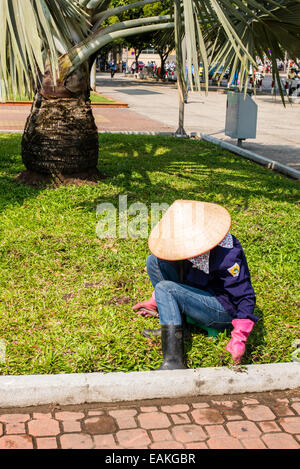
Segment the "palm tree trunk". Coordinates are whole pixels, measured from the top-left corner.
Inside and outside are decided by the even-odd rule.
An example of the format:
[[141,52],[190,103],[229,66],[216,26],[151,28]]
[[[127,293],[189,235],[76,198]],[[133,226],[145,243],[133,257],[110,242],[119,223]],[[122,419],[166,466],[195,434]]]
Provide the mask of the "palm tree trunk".
[[30,114],[26,123],[22,141],[22,160],[27,170],[43,174],[75,174],[97,169],[99,148],[98,133],[89,99],[90,85],[89,69],[85,66],[73,73],[63,84],[58,82],[54,87],[49,70],[45,73],[40,90],[36,93]]
[[179,101],[179,117],[178,128],[175,133],[175,135],[181,137],[185,137],[187,136],[186,132],[184,128],[184,101],[183,101],[180,96]]

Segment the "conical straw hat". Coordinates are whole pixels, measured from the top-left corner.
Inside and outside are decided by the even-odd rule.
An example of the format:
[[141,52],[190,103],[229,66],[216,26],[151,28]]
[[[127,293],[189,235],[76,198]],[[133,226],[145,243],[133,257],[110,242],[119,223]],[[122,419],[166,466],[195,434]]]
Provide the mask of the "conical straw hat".
[[192,258],[210,250],[219,244],[224,238],[229,231],[231,224],[231,217],[227,210],[218,204],[188,200],[176,200],[168,209],[156,226],[153,229],[149,237],[148,244],[151,252],[157,257],[164,260],[180,260]]

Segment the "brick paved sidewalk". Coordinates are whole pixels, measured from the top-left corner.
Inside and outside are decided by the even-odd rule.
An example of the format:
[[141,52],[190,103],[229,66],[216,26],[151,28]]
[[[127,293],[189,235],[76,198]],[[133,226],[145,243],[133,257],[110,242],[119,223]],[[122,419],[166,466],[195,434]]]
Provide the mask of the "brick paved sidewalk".
[[[141,115],[127,108],[105,108],[93,107],[93,113],[97,127],[99,131],[155,131],[174,132],[176,129],[150,118]],[[29,105],[9,105],[0,105],[0,131],[16,131],[23,132],[26,120],[30,112],[31,106]]]
[[34,408],[0,410],[0,449],[123,449],[171,449],[186,450],[209,449],[300,449],[300,389],[283,392],[275,392],[211,397],[213,396],[167,400],[109,404],[87,404],[80,406],[54,406]]

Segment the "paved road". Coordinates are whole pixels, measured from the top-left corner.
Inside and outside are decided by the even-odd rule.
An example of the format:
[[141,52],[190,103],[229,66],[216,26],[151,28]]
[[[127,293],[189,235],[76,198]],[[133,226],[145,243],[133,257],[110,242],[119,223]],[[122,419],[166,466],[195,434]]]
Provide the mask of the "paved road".
[[[255,100],[258,106],[257,136],[255,140],[246,140],[243,144],[244,148],[291,167],[300,170],[300,104],[289,105],[283,106],[279,97],[274,97],[269,94],[256,96]],[[141,81],[130,76],[125,78],[123,74],[115,75],[115,79],[111,79],[109,74],[102,73],[97,76],[97,87],[98,91],[115,99],[128,102],[131,110],[143,117],[149,118],[160,123],[163,130],[167,127],[173,131],[177,131],[178,123],[178,92],[175,84],[163,84],[150,81]],[[190,93],[188,103],[185,107],[185,128],[186,132],[206,133],[235,144],[237,143],[224,135],[226,112],[226,96],[223,92],[211,91],[207,96],[203,93]]]
[[[195,454],[197,458],[201,457],[198,449],[300,449],[300,390],[293,391],[223,396],[196,397],[187,399],[172,399],[111,404],[87,404],[79,406],[66,406],[60,407],[54,404],[38,408],[12,409],[0,409],[0,449],[106,449],[106,454],[112,454],[111,450],[122,450],[121,455],[133,454],[129,449],[160,450],[178,450],[182,453]],[[151,451],[147,451],[148,458]]]

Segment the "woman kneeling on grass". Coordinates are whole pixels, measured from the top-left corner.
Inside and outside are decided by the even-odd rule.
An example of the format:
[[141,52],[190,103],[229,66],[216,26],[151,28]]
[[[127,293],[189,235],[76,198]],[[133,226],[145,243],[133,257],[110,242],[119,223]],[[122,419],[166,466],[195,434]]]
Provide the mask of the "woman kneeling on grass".
[[245,350],[246,341],[258,317],[254,315],[255,296],[245,255],[240,243],[229,231],[231,224],[231,219],[227,210],[217,204],[194,201],[177,200],[170,207],[152,231],[149,238],[149,248],[152,253],[147,260],[147,269],[150,280],[155,289],[150,300],[139,303],[133,307],[140,314],[159,314],[161,329],[156,331],[156,335],[161,335],[163,358],[163,362],[159,370],[185,369],[183,353],[183,323],[187,316],[202,326],[222,330],[231,327],[231,339],[226,347],[236,364],[240,363]]

